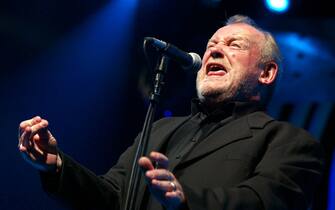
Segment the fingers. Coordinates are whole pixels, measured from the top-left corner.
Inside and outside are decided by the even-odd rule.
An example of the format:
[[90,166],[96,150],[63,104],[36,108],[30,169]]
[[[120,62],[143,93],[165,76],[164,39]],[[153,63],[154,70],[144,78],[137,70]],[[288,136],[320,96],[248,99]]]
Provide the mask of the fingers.
[[175,185],[170,184],[174,182],[168,181],[162,181],[154,179],[153,179],[151,183],[151,187],[157,190],[160,190],[166,192],[171,192],[176,190],[176,189]]
[[25,133],[24,131],[20,139],[19,150],[20,152],[25,153],[25,155],[30,157],[32,160],[36,160],[37,155],[43,156],[44,154],[44,152],[40,149],[32,138],[30,138],[32,131],[30,127],[27,127]]
[[47,120],[40,118],[42,117],[37,116],[33,118],[32,119],[23,121],[20,123],[19,130],[19,136],[21,136],[26,130],[26,129],[30,127],[32,131],[33,135],[34,134],[40,130],[47,127],[49,123],[48,122]]
[[[30,134],[29,132],[32,131],[28,128],[39,122],[42,119],[38,116],[37,116],[33,118],[28,120],[23,121],[20,123],[18,131],[19,147],[20,148],[23,142],[21,142],[25,139],[22,137],[26,137],[28,135],[30,138]],[[26,132],[26,133],[23,132],[27,131]],[[29,135],[27,134],[29,133]]]
[[180,190],[176,190],[178,191],[169,191],[165,193],[165,196],[169,203],[185,203],[186,201],[186,199],[184,193]]
[[145,174],[147,178],[152,179],[164,180],[168,180],[170,181],[175,179],[174,175],[169,171],[165,169],[154,169],[156,170],[151,170],[146,172],[146,174]]
[[[162,168],[167,169],[168,167],[168,162],[169,162],[167,157],[161,153],[157,152],[152,152],[149,154],[149,158],[147,157],[141,157],[138,162],[142,169],[148,170],[152,170],[156,168]],[[153,164],[154,163],[156,164]]]
[[29,141],[31,134],[31,129],[30,127],[26,127],[23,132],[19,139],[19,149],[24,152],[26,151],[29,146],[31,146],[32,142],[30,142],[30,139]]
[[[157,152],[151,152],[149,155],[150,159],[147,157],[141,157],[138,162],[138,163],[142,169],[147,172],[145,174],[148,179],[171,180],[174,178],[173,174],[167,170],[168,166],[168,162],[169,162],[167,157],[161,153]],[[155,163],[155,167],[153,163],[153,161]]]
[[[37,123],[36,123],[32,126],[31,127],[32,136],[36,134],[37,133],[39,133],[41,135],[45,135],[47,134],[46,129],[49,124],[47,120],[42,119]],[[45,136],[41,136],[42,138]]]
[[36,168],[40,170],[47,171],[56,171],[58,161],[57,154],[58,156],[57,146],[57,142],[48,129],[47,129],[49,124],[48,121],[38,116],[21,122],[19,126],[19,143],[18,147],[21,154],[26,161]]
[[168,209],[178,209],[181,204],[185,202],[185,196],[181,185],[172,172],[169,171],[168,168],[169,161],[167,157],[161,153],[157,152],[151,152],[148,157],[141,157],[138,162],[142,169],[145,169],[145,178],[148,184],[150,191],[154,197]]
[[155,168],[162,168],[167,169],[169,164],[169,161],[167,157],[161,153],[157,152],[151,152],[149,156],[152,161],[155,162],[156,166]]
[[150,159],[146,157],[141,157],[138,162],[138,163],[143,170],[145,171],[149,170],[153,170],[154,168],[154,167]]
[[19,128],[19,143],[18,148],[21,153],[25,153],[21,155],[23,155],[25,159],[30,159],[34,161],[39,160],[41,160],[45,158],[45,153],[42,148],[44,144],[48,144],[49,138],[47,137],[51,136],[47,130],[48,122],[49,121],[45,120],[38,116],[35,117],[21,122]]
[[37,123],[38,123],[42,120],[41,117],[37,116],[28,120],[22,121],[20,124],[19,129],[21,133],[25,130],[25,128],[29,126],[30,127],[36,124]]
[[159,197],[163,192],[164,198],[163,200],[159,199],[160,200],[167,206],[179,206],[180,204],[185,202],[185,196],[181,185],[179,182],[172,173],[164,169],[154,169],[156,170],[149,171],[145,174],[155,174],[156,172],[156,178],[151,179],[150,185],[151,192],[154,196],[158,196]]
[[25,147],[26,147],[33,143],[33,142],[28,143],[30,142],[35,135],[35,134],[39,133],[39,137],[47,137],[48,133],[47,131],[48,121],[41,118],[42,117],[37,116],[33,118],[32,119],[21,122],[19,128],[19,150],[21,147],[21,145]]

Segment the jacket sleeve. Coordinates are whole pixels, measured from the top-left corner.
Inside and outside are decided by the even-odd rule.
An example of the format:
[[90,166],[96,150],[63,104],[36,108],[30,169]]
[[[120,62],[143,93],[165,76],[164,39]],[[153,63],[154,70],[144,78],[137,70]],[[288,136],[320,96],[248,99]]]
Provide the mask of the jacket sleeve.
[[128,172],[130,169],[133,157],[133,146],[131,146],[122,154],[115,166],[108,171],[105,175],[99,176],[95,175],[94,173],[78,163],[65,154],[60,152],[63,164],[60,172],[56,174],[54,173],[50,173],[40,172],[43,189],[52,196],[59,200],[67,206],[71,206],[76,209],[93,209],[97,210],[108,209],[119,209],[122,204],[122,196],[123,196]]
[[[137,144],[140,138],[140,134],[135,139],[134,144],[127,149],[120,157],[116,165],[115,165],[105,174],[101,176],[97,176],[93,172],[76,162],[67,155],[60,151],[60,155],[62,159],[62,167],[60,173],[50,173],[40,172],[42,184],[45,191],[68,206],[72,206],[76,209],[92,209],[96,210],[105,209],[120,209],[124,204],[128,182]],[[165,120],[159,120],[153,124],[152,131],[157,128],[156,124]]]
[[310,205],[315,191],[322,176],[323,164],[323,151],[320,145],[305,132],[299,129],[276,129],[267,136],[269,140],[264,151],[249,178],[231,188],[218,187],[214,188],[199,188],[195,186],[183,186],[187,199],[187,205],[189,209],[194,210],[213,209],[236,210],[240,209],[257,210],[265,209],[266,210],[306,210]]

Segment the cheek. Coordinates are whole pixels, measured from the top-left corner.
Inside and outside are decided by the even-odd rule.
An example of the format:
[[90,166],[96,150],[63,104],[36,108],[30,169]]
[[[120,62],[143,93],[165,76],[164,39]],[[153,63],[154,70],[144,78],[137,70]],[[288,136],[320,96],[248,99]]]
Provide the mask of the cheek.
[[244,56],[233,52],[229,54],[230,62],[232,69],[236,70],[235,71],[234,74],[238,74],[237,75],[245,71],[249,68],[249,59],[248,59]]
[[206,62],[209,58],[210,56],[210,51],[208,50],[206,50],[202,58],[202,66],[204,66]]
[[202,67],[200,69],[197,73],[197,77],[201,77],[201,78],[205,76],[205,72],[204,65],[202,65]]
[[252,66],[255,61],[255,57],[254,59],[248,52],[244,52],[238,51],[240,52],[232,51],[229,55],[230,58],[233,66],[234,65],[241,67],[245,67]]
[[196,82],[198,86],[199,84],[202,80],[203,80],[204,76],[202,69],[200,69],[197,73]]

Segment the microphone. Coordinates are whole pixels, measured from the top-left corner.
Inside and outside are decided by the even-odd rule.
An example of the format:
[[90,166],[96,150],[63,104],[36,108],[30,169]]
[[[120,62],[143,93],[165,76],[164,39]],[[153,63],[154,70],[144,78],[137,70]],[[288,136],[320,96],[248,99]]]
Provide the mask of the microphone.
[[145,41],[153,46],[159,51],[178,62],[181,66],[182,68],[186,70],[197,71],[201,68],[202,63],[201,58],[197,53],[190,52],[190,53],[185,52],[173,45],[160,40],[153,37],[145,37],[144,39]]

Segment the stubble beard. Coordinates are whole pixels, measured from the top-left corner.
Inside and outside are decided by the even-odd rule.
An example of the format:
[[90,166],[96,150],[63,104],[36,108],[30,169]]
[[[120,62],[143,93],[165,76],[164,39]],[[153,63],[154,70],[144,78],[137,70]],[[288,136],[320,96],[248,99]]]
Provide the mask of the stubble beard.
[[197,77],[196,88],[198,97],[202,103],[204,103],[210,106],[215,106],[216,104],[220,104],[229,102],[238,101],[245,102],[249,101],[253,96],[257,94],[258,90],[258,83],[253,77],[249,77],[245,76],[246,77],[241,78],[237,84],[232,84],[229,86],[224,87],[224,86],[219,87],[215,88],[216,87],[211,87],[203,81],[200,81]]

